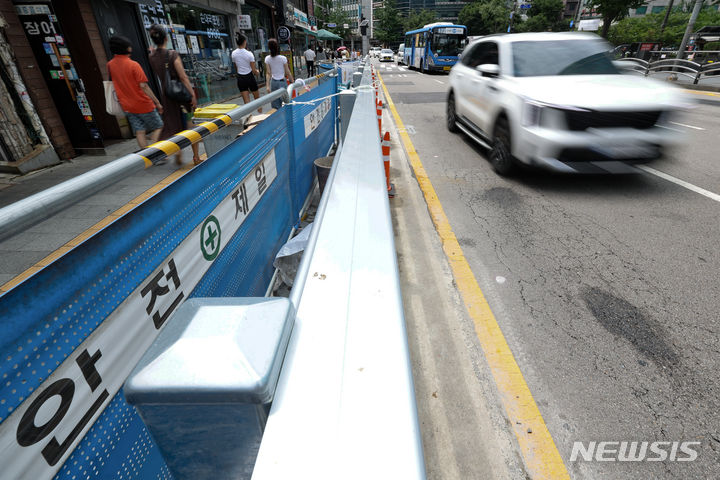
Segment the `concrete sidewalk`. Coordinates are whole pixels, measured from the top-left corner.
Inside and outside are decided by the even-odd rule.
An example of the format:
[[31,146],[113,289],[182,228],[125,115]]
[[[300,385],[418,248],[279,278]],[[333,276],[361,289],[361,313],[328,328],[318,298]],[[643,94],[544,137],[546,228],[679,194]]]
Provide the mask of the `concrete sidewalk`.
[[[77,203],[58,214],[0,243],[0,294],[8,290],[81,242],[122,214],[185,174],[193,168],[191,148],[185,148],[183,152],[183,163],[179,167],[172,156],[164,165],[157,165],[134,174]],[[138,144],[134,138],[117,142],[106,147],[107,155],[82,155],[60,164],[23,175],[9,174],[0,174],[0,208],[6,206],[76,177],[138,150]],[[242,97],[238,96],[223,102],[243,105]],[[200,144],[200,154],[204,158],[204,146]],[[260,91],[262,96],[265,92],[263,87]]]

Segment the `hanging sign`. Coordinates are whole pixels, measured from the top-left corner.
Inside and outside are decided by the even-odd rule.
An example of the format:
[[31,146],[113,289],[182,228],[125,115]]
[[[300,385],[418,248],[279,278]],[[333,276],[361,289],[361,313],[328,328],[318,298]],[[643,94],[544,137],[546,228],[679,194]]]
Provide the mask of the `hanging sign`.
[[277,32],[278,40],[281,42],[287,42],[290,38],[291,33],[289,29],[290,28],[284,27],[286,26],[283,26],[279,27]]

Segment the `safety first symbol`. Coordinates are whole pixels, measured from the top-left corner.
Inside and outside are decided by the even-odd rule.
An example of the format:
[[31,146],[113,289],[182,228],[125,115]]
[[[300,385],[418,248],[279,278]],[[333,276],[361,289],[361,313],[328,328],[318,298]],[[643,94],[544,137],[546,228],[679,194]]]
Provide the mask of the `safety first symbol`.
[[131,370],[175,311],[200,282],[213,263],[277,178],[276,153],[272,150],[262,158],[233,190],[220,202],[206,219],[194,229],[130,295],[52,373],[0,426],[1,477],[10,479],[47,480],[52,479],[107,405],[120,389]]

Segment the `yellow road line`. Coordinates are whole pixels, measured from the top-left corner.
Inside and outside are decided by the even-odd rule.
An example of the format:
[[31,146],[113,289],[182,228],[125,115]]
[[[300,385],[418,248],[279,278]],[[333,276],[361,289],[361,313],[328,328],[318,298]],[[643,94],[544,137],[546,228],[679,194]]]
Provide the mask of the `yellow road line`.
[[705,91],[690,90],[686,89],[685,91],[689,93],[693,93],[693,94],[710,96],[715,97],[720,97],[720,93]]
[[[173,172],[162,180],[115,211],[69,241],[39,261],[34,265],[16,276],[1,286],[0,287],[0,294],[7,292],[46,266],[58,259],[71,250],[111,223],[119,218],[156,193],[181,177],[192,169],[192,165],[186,165],[181,168]],[[204,153],[201,157],[208,158]]]
[[568,472],[516,361],[467,261],[431,182],[405,128],[380,74],[378,75],[386,98],[418,182],[423,193],[434,224],[451,267],[456,283],[475,326],[476,333],[501,396],[503,404],[519,444],[527,471],[532,479],[570,479]]

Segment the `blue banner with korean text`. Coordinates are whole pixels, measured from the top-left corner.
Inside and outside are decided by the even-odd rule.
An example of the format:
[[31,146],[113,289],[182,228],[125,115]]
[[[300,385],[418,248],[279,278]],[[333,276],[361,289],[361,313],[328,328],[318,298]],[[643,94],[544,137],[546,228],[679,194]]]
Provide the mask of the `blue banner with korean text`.
[[[54,478],[172,478],[159,452],[139,417],[123,398],[121,387],[133,367],[181,303],[196,296],[263,296],[272,275],[272,260],[298,219],[299,209],[312,186],[312,159],[325,155],[334,140],[336,116],[334,97],[329,104],[283,107],[223,150],[0,298],[0,459],[4,478],[40,480]],[[334,93],[336,80],[331,78],[297,100],[315,99]]]

